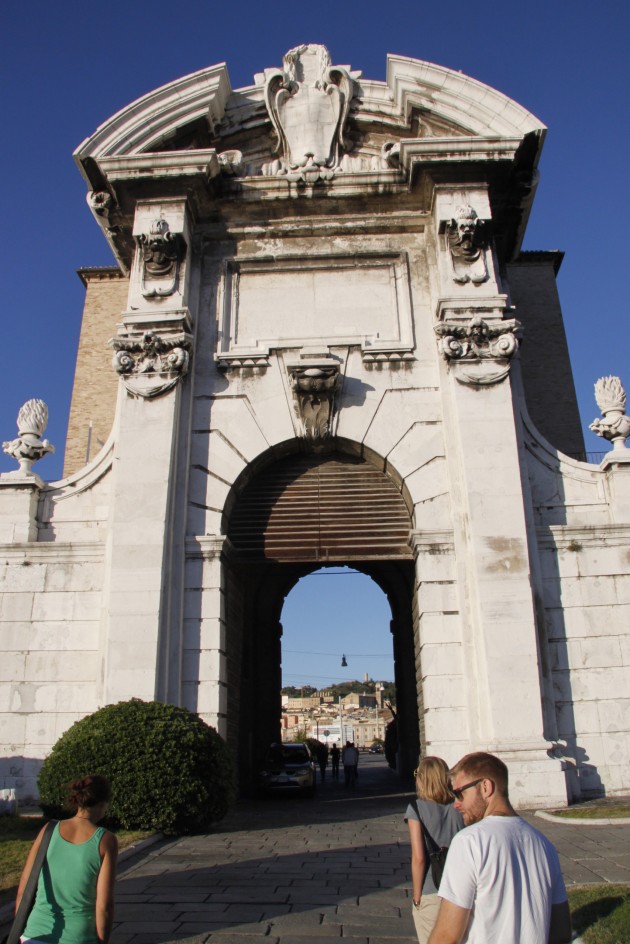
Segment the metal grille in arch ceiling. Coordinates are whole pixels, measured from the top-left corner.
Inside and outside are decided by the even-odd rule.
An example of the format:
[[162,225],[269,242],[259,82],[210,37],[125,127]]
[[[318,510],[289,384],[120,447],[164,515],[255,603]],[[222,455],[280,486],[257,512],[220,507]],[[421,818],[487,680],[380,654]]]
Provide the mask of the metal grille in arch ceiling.
[[240,558],[298,562],[341,562],[372,559],[412,559],[408,540],[411,521],[405,501],[391,478],[366,460],[336,453],[325,457],[300,454],[283,459],[266,468],[249,483],[237,499],[230,517],[228,535]]

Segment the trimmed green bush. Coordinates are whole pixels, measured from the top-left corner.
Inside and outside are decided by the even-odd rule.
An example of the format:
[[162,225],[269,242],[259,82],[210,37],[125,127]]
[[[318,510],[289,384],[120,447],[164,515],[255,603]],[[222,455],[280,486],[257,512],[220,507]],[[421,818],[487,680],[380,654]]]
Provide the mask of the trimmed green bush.
[[65,788],[70,781],[91,774],[102,774],[110,779],[112,787],[112,800],[108,817],[126,829],[157,830],[170,835],[204,831],[226,814],[235,797],[235,781],[232,757],[225,743],[215,730],[187,709],[164,704],[133,699],[105,707],[75,723],[56,743],[41,769],[38,782],[41,802],[45,815],[59,817],[64,815]]

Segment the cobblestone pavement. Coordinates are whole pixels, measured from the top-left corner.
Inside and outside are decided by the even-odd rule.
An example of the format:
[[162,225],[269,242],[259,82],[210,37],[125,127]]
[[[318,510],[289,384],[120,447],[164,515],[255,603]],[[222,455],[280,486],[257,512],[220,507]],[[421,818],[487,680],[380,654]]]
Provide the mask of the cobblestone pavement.
[[[111,944],[164,944],[177,941],[188,944],[247,944],[264,940],[266,944],[326,944],[337,937],[359,944],[416,944],[411,909],[410,853],[407,828],[402,819],[407,801],[399,780],[387,769],[382,758],[361,756],[361,775],[354,792],[330,781],[320,786],[315,800],[287,796],[241,804],[212,834],[164,842],[124,867],[117,885],[116,929]],[[600,827],[548,823],[526,816],[558,845],[567,885],[596,882],[630,882],[630,826]]]

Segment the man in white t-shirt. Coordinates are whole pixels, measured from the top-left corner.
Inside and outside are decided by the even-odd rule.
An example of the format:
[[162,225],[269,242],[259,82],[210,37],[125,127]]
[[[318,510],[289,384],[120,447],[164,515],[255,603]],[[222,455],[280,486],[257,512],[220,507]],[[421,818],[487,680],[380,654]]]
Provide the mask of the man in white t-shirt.
[[429,939],[429,944],[566,944],[571,941],[571,923],[566,891],[556,850],[551,842],[517,815],[508,800],[508,770],[500,759],[486,753],[473,753],[462,758],[450,773],[456,808],[462,813],[466,827],[452,839],[438,895],[442,899],[436,924]]

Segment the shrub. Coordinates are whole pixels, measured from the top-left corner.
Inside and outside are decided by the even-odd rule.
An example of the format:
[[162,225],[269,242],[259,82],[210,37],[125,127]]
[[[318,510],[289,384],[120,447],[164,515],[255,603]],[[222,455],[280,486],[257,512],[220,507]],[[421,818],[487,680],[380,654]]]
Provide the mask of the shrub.
[[41,804],[46,816],[64,816],[63,804],[66,786],[71,780],[91,774],[100,774],[109,778],[112,785],[112,800],[108,814],[110,819],[126,829],[158,830],[171,835],[205,830],[225,815],[234,799],[234,770],[230,752],[218,733],[187,709],[164,704],[133,699],[105,707],[75,723],[57,742],[42,767],[38,780]]

